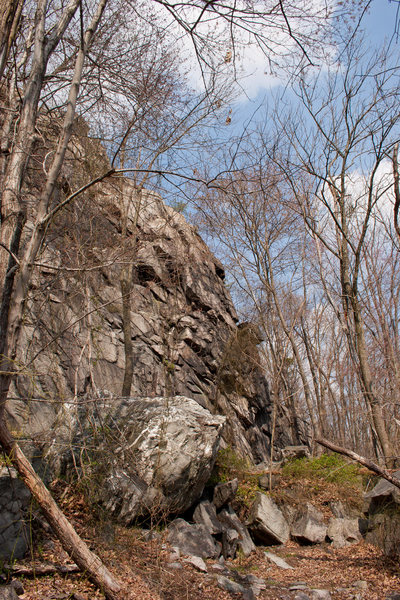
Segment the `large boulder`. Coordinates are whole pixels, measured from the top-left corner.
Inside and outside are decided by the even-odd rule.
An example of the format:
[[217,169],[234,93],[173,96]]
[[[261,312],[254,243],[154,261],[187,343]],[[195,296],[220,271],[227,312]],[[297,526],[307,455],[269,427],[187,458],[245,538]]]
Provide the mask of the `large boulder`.
[[299,542],[305,544],[320,543],[324,541],[326,536],[327,527],[324,523],[322,513],[315,508],[312,504],[308,503],[298,511],[291,528],[291,534],[294,539]]
[[249,530],[254,540],[265,545],[283,544],[287,542],[289,538],[289,525],[281,511],[269,496],[262,493],[257,493],[256,498],[251,508],[248,524]]
[[[380,479],[379,481],[371,491],[364,494],[364,512],[370,514],[374,514],[391,505],[394,507],[396,506],[400,506],[400,489],[385,479]],[[392,475],[400,480],[400,470],[398,470]]]
[[329,522],[326,534],[332,543],[333,548],[342,548],[358,542],[361,538],[359,519],[357,518],[352,519],[348,518],[331,518]]
[[[368,530],[366,536],[367,541],[376,545],[381,548],[386,555],[396,557],[400,556],[400,489],[384,479],[381,479],[373,489],[364,495],[364,511],[368,519]],[[400,480],[400,469],[393,474]]]
[[194,555],[204,558],[215,558],[218,554],[218,549],[213,538],[204,525],[200,524],[190,524],[180,518],[173,521],[168,528],[168,540],[172,547],[177,547],[184,554],[190,556]]
[[[133,398],[103,400],[96,405],[96,411],[86,418],[82,418],[75,438],[74,447],[96,447],[96,435],[101,440],[106,436],[106,440],[100,441],[97,451],[91,450],[90,458],[93,462],[93,478],[101,483],[98,499],[109,513],[125,524],[130,524],[139,516],[157,513],[161,515],[184,512],[200,497],[212,471],[226,417],[214,415],[193,400],[182,396],[137,399]],[[74,464],[80,464],[77,456]]]

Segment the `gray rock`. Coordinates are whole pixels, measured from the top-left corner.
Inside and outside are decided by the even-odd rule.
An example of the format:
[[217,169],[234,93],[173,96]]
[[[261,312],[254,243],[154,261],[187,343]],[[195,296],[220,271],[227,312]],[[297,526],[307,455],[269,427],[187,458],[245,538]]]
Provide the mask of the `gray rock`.
[[7,560],[19,559],[23,557],[28,549],[30,536],[25,520],[27,514],[30,501],[30,493],[24,484],[18,477],[16,471],[12,468],[2,468],[0,471],[0,559]]
[[386,556],[397,557],[400,555],[400,512],[390,510],[387,512],[377,513],[370,516],[368,528],[365,538],[368,543],[371,543],[381,548]]
[[255,596],[258,596],[261,592],[262,591],[266,589],[266,584],[264,579],[256,576],[252,574],[247,574],[245,577],[251,589]]
[[308,457],[310,456],[310,450],[308,446],[304,445],[298,445],[296,446],[287,446],[281,450],[283,462],[286,462],[290,460]]
[[[258,484],[260,488],[268,491],[269,490],[275,488],[279,483],[281,479],[281,476],[277,474],[272,474],[271,479],[269,475],[270,474],[264,474],[259,477]],[[271,482],[271,487],[270,485]]]
[[291,591],[295,591],[304,590],[308,588],[308,585],[304,582],[300,582],[295,582],[294,583],[290,585],[289,590]]
[[289,538],[289,526],[281,511],[268,495],[257,492],[255,500],[251,508],[248,525],[249,530],[253,538],[260,543],[266,545],[283,544],[287,542]]
[[219,509],[233,500],[237,492],[238,486],[238,481],[236,478],[230,481],[221,483],[216,485],[214,489],[213,498],[213,503],[218,511]]
[[[117,406],[110,404],[107,421],[109,432],[115,431],[115,442],[109,441],[104,453],[105,463],[101,467],[106,473],[103,486],[103,503],[110,514],[126,525],[131,524],[138,516],[159,513],[165,515],[171,512],[183,512],[193,504],[201,494],[213,467],[225,418],[211,414],[192,399],[179,396],[166,398],[125,399]],[[107,454],[111,450],[112,454],[107,465]],[[107,414],[105,405],[102,414]]]
[[356,589],[364,590],[368,589],[368,582],[364,580],[357,580],[357,581],[353,583],[353,587],[358,588]]
[[[400,489],[389,482],[385,479],[381,479],[371,491],[364,494],[364,513],[374,514],[386,506],[392,503],[396,505],[400,505]],[[392,475],[400,480],[400,470],[398,470]]]
[[21,581],[17,579],[15,579],[10,582],[10,586],[13,587],[16,592],[19,596],[24,594],[24,587]]
[[304,592],[302,591],[300,591],[296,593],[294,597],[294,600],[310,600],[310,596]]
[[386,600],[400,600],[400,591],[398,592],[393,592],[386,596],[385,599]]
[[196,523],[204,525],[211,534],[216,535],[220,534],[222,530],[221,522],[218,520],[215,505],[210,502],[206,500],[199,503],[195,509],[193,515],[193,519]]
[[316,543],[320,543],[324,541],[326,536],[327,528],[323,521],[323,515],[311,504],[307,502],[306,506],[299,510],[291,528],[291,534],[294,539],[300,543],[309,544]]
[[347,518],[348,516],[346,512],[345,508],[342,502],[340,501],[333,501],[329,503],[329,506],[331,510],[334,517],[341,519]]
[[233,581],[226,577],[222,576],[218,576],[217,579],[218,586],[222,589],[232,594],[240,594],[246,600],[254,600],[255,598],[254,592],[250,589],[245,587],[245,586]]
[[334,548],[342,548],[358,542],[362,538],[359,528],[359,519],[337,518],[331,518],[329,522],[326,534],[331,541]]
[[13,586],[11,585],[6,585],[4,586],[0,586],[0,600],[18,600],[18,596]]
[[235,557],[238,545],[239,536],[238,532],[234,529],[228,528],[224,528],[222,535],[222,552],[225,559],[229,558],[233,558]]
[[172,563],[168,563],[168,568],[176,570],[181,570],[183,568],[181,563],[177,562],[170,562]]
[[320,589],[315,589],[311,591],[311,600],[331,600],[332,598],[331,594],[328,590]]
[[207,573],[207,567],[204,561],[201,557],[197,556],[189,556],[189,557],[183,560],[183,562],[190,564],[197,570],[201,572]]
[[219,563],[215,563],[210,566],[211,570],[215,571],[220,573],[229,574],[229,570],[223,565]]
[[191,556],[198,556],[203,558],[216,557],[217,551],[215,543],[212,537],[204,526],[197,524],[193,525],[188,523],[182,519],[176,519],[168,526],[168,541],[173,546],[177,546],[184,555]]
[[[280,568],[287,570],[292,569],[294,569],[294,567],[290,566],[285,560],[278,556],[270,552],[265,551],[267,552],[264,553],[266,558]],[[299,588],[294,588],[297,589]]]
[[246,557],[248,556],[256,549],[247,529],[241,522],[231,507],[226,508],[228,509],[223,509],[218,515],[219,521],[226,526],[235,530],[238,534],[238,545],[241,550]]

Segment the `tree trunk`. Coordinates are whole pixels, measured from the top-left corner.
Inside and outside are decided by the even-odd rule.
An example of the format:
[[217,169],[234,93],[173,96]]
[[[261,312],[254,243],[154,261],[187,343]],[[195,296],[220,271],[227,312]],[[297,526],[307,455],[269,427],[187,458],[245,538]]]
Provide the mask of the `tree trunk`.
[[0,443],[17,470],[22,480],[31,492],[33,496],[37,501],[44,515],[66,551],[83,572],[88,574],[89,578],[103,591],[108,600],[122,600],[122,588],[118,581],[114,578],[101,561],[88,547],[86,543],[80,538],[71,524],[59,508],[41,479],[36,473],[18,445],[11,435],[3,418],[0,422]]
[[[393,465],[395,459],[393,446],[390,442],[383,416],[381,404],[375,393],[368,358],[361,307],[359,303],[358,283],[359,269],[359,255],[356,251],[354,269],[351,277],[348,242],[347,207],[345,201],[345,193],[339,195],[333,186],[330,187],[337,203],[340,217],[341,229],[337,228],[338,246],[340,250],[340,277],[343,309],[347,326],[346,333],[348,339],[350,352],[354,349],[357,357],[359,369],[359,378],[365,402],[371,413],[373,431],[375,431],[384,456],[384,462],[388,465]],[[350,322],[352,316],[353,328]],[[358,248],[358,253],[362,250]]]
[[80,4],[80,0],[71,0],[58,23],[49,35],[45,34],[47,0],[38,0],[35,18],[35,45],[31,72],[23,100],[14,150],[7,165],[4,180],[1,209],[1,239],[0,268],[3,287],[0,314],[1,337],[0,342],[1,361],[0,368],[0,443],[13,465],[39,505],[64,548],[77,564],[106,595],[109,600],[121,599],[122,593],[121,585],[109,572],[98,557],[92,553],[60,510],[40,478],[35,472],[8,429],[5,416],[5,409],[11,378],[15,369],[14,360],[17,354],[21,326],[35,259],[45,236],[49,204],[63,163],[66,150],[70,137],[85,54],[102,16],[107,0],[100,0],[97,10],[85,35],[77,59],[69,96],[68,106],[56,153],[46,181],[45,187],[37,206],[35,222],[27,245],[22,256],[18,256],[21,233],[25,219],[25,207],[21,192],[25,167],[30,159],[37,116],[38,103],[48,60]]
[[3,76],[7,60],[10,52],[11,46],[17,33],[24,1],[25,0],[3,0],[3,7],[0,7],[0,81]]

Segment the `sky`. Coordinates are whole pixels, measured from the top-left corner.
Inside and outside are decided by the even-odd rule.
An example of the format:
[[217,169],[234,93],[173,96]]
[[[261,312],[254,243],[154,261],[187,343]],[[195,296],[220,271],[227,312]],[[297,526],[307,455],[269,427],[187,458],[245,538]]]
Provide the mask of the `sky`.
[[[274,96],[282,90],[287,95],[291,95],[287,91],[284,81],[278,78],[274,78],[265,73],[266,61],[260,52],[252,62],[248,55],[245,61],[246,75],[242,80],[242,90],[233,105],[232,128],[238,131],[251,119],[255,112],[259,114],[261,107],[265,106]],[[372,0],[368,13],[363,17],[362,28],[368,41],[373,45],[379,46],[386,42],[391,44],[392,49],[400,54],[400,35],[396,36],[397,13],[400,21],[400,3],[392,0]]]
[[384,39],[386,37],[390,38],[394,33],[396,21],[396,16],[399,6],[397,2],[389,2],[389,0],[374,0],[368,15],[365,17],[365,27],[373,39],[377,41]]

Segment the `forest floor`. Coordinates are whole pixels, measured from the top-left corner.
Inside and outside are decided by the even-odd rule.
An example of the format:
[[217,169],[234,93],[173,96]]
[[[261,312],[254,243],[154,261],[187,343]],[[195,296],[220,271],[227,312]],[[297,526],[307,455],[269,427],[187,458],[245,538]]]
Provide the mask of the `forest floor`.
[[[294,569],[284,570],[270,563],[263,552],[268,548],[260,547],[246,559],[242,556],[226,563],[229,569],[238,576],[250,573],[264,580],[267,587],[258,595],[259,600],[294,600],[300,589],[311,598],[311,590],[319,589],[328,590],[333,600],[384,600],[397,592],[400,599],[400,565],[398,561],[387,559],[379,549],[362,541],[342,549],[335,549],[329,544],[302,546],[290,541],[286,545],[272,547],[267,549],[285,560]],[[242,595],[232,595],[218,586],[215,559],[206,561],[209,573],[202,573],[181,560],[179,569],[171,567],[170,558],[171,550],[165,540],[165,534],[157,529],[155,538],[147,542],[143,530],[136,528],[127,529],[104,522],[100,524],[93,519],[82,495],[71,488],[70,492],[62,494],[61,506],[80,534],[127,590],[126,599],[149,600],[223,600],[242,599]],[[22,580],[24,593],[18,597],[22,600],[88,600],[105,598],[100,591],[93,586],[83,574],[55,575],[26,577]],[[316,488],[315,483],[302,480],[301,489],[296,489],[292,482],[282,482],[279,488],[281,495],[291,494],[299,502],[310,501],[328,515],[328,500],[339,499],[338,487],[327,483]],[[33,554],[23,562],[26,567],[47,564],[72,564],[57,540],[48,535],[41,534],[35,538]]]
[[[229,563],[230,569],[240,574],[251,573],[265,580],[266,587],[257,598],[261,600],[294,599],[296,593],[289,588],[300,581],[310,589],[329,589],[334,600],[383,600],[392,592],[400,592],[400,571],[399,564],[384,557],[380,551],[371,545],[361,542],[350,547],[334,550],[329,545],[303,546],[290,542],[285,546],[270,548],[273,552],[281,557],[295,569],[284,570],[272,565],[265,557],[264,551],[260,548],[247,559],[237,558]],[[233,596],[218,587],[216,575],[212,570],[213,560],[208,560],[209,574],[198,573],[193,567],[183,563],[180,570],[170,568],[168,561],[169,552],[158,539],[145,542],[137,530],[116,529],[114,539],[107,541],[97,537],[88,528],[80,531],[115,575],[125,586],[131,598],[150,600],[231,600]],[[27,579],[23,580],[24,592],[20,600],[87,600],[104,598],[82,574],[55,575]],[[25,561],[26,565],[38,563],[67,564],[71,562],[55,540],[43,545],[34,560]]]

